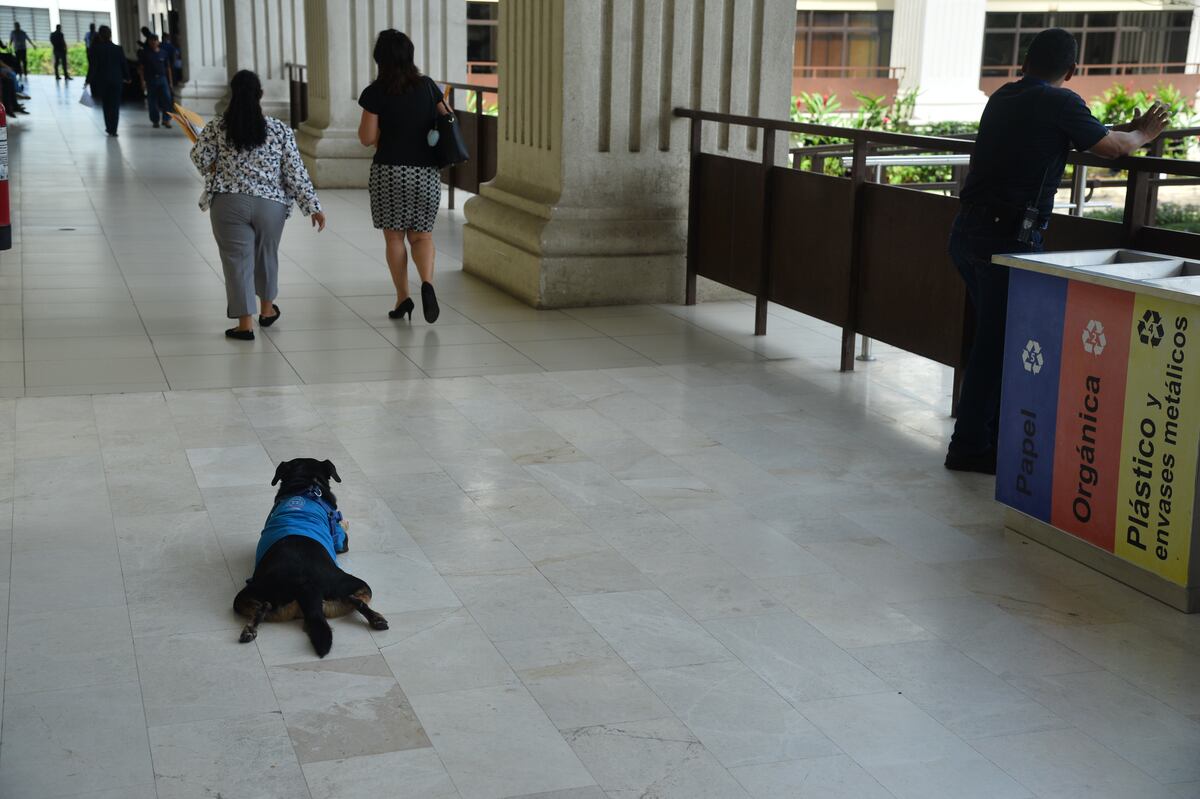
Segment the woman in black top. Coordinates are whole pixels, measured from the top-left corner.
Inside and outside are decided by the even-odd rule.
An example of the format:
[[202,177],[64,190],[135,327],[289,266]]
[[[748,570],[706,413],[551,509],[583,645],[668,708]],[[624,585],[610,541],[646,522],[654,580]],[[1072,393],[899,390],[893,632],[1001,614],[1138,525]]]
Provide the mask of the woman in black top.
[[362,92],[358,102],[363,109],[359,130],[361,144],[377,148],[368,181],[374,227],[384,230],[387,261],[397,293],[397,303],[388,316],[395,319],[411,315],[414,305],[408,291],[406,238],[422,282],[421,293],[425,320],[431,324],[438,318],[439,310],[432,282],[435,252],[432,231],[441,199],[440,176],[428,138],[439,106],[447,114],[438,86],[420,73],[414,62],[414,44],[404,33],[391,29],[380,32],[372,55],[378,67],[378,78]]

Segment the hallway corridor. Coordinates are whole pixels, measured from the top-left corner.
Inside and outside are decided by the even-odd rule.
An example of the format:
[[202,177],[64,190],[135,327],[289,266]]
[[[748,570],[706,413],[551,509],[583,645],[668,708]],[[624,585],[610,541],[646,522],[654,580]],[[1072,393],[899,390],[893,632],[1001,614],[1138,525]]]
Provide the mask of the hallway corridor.
[[[944,368],[884,346],[854,374],[837,373],[838,331],[780,309],[766,338],[754,339],[752,302],[535,312],[460,271],[460,212],[443,211],[437,230],[442,319],[435,326],[387,320],[392,294],[364,191],[322,191],[331,227],[319,236],[294,215],[284,236],[280,324],[251,345],[225,340],[220,267],[182,133],[151,129],[141,109],[127,106],[115,141],[71,89],[35,79],[31,115],[10,123],[16,247],[0,255],[0,797],[4,799],[509,799],[974,799],[1200,799],[1200,616],[1186,616],[1003,529],[989,479],[942,470],[951,375]],[[355,616],[334,620],[332,653],[318,661],[298,623],[264,624],[255,643],[241,645],[231,599],[250,573],[276,462],[300,456],[333,459],[352,546],[341,565],[369,582],[391,629],[373,632]]]

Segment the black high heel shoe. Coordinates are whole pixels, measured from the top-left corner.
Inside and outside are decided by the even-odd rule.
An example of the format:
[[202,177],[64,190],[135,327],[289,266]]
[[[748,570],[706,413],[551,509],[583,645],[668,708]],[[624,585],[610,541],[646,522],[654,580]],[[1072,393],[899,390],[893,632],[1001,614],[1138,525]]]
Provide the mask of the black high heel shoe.
[[259,324],[263,327],[269,327],[275,323],[279,318],[281,314],[281,309],[277,304],[272,303],[275,312],[273,316],[267,317],[260,315],[259,318]]
[[424,317],[427,322],[431,324],[437,321],[440,311],[434,288],[431,283],[423,282],[421,288],[422,301]]
[[412,312],[415,306],[414,302],[410,297],[401,302],[394,310],[387,312],[390,319],[401,319],[407,314],[410,321]]

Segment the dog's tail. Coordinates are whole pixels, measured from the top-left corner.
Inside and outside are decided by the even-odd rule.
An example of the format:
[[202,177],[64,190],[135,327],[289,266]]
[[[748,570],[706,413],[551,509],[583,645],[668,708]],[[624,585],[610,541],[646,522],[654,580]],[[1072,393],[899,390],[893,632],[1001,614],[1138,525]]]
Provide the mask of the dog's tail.
[[323,597],[310,586],[306,592],[299,597],[298,603],[303,615],[305,629],[319,657],[323,658],[330,652],[332,644],[332,631],[324,614],[324,604]]

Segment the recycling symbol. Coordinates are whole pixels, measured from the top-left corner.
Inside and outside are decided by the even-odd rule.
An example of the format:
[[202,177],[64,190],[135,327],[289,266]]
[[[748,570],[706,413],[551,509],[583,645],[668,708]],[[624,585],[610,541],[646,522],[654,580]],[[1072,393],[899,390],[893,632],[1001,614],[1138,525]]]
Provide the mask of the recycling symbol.
[[1022,352],[1022,359],[1023,367],[1026,371],[1036,375],[1040,372],[1044,364],[1044,356],[1039,342],[1031,339],[1027,343]]
[[1097,356],[1101,355],[1106,346],[1107,341],[1103,325],[1099,320],[1090,320],[1087,325],[1082,334],[1082,341],[1084,350],[1088,353]]
[[1142,343],[1157,347],[1161,342],[1165,334],[1160,315],[1156,310],[1148,309],[1144,313],[1137,326],[1139,338]]

